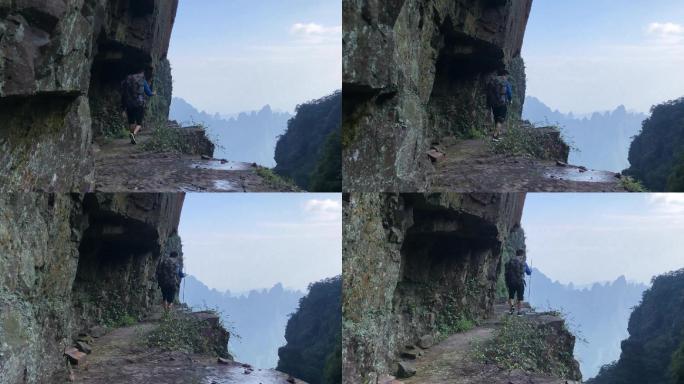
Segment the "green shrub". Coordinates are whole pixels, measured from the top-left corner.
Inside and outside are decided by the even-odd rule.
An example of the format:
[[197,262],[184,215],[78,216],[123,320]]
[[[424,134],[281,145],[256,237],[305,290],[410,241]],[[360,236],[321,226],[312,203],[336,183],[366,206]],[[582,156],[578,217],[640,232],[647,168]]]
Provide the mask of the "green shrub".
[[542,328],[522,317],[512,316],[505,316],[501,327],[497,330],[493,340],[477,346],[475,350],[476,358],[485,363],[493,363],[502,369],[509,370],[519,369],[524,371],[548,374],[558,377],[567,377],[570,373],[570,369],[561,362],[573,359],[571,354],[567,356],[561,356],[557,359],[549,353],[547,339],[551,336],[548,329]]
[[263,167],[258,167],[256,171],[257,175],[263,178],[268,185],[272,188],[278,190],[297,190],[299,189],[291,179],[287,179],[275,173],[272,169]]
[[534,131],[530,129],[523,129],[519,124],[511,122],[509,128],[503,135],[498,142],[493,142],[493,151],[498,154],[518,156],[542,157],[544,154],[544,143],[540,141],[540,136],[534,134]]
[[682,342],[677,351],[673,355],[670,368],[671,375],[674,383],[677,384],[684,384],[684,342]]
[[146,343],[149,347],[158,348],[169,351],[182,351],[190,353],[213,353],[214,349],[208,338],[203,335],[203,332],[206,328],[206,324],[202,321],[180,312],[170,311],[165,311],[162,317],[158,327],[147,335]]
[[677,158],[672,169],[667,182],[667,192],[684,192],[684,150]]
[[621,178],[620,185],[625,189],[630,192],[648,192],[648,191],[641,182],[629,176],[624,176]]
[[185,153],[189,151],[189,147],[186,139],[178,129],[168,127],[164,125],[159,125],[153,128],[151,139],[142,144],[141,148],[145,151],[156,152],[168,152]]
[[[437,330],[439,334],[438,338],[443,339],[453,334],[458,333],[465,332],[477,326],[477,322],[474,315],[467,309],[463,309],[461,303],[461,298],[456,294],[450,294],[446,299],[446,304],[439,314],[437,320]],[[476,296],[478,291],[477,283],[473,280],[469,280],[466,284],[464,296],[468,298]]]
[[101,297],[97,299],[98,305],[101,309],[99,323],[104,326],[110,328],[116,328],[130,326],[138,322],[138,315],[125,306],[118,293],[110,293],[109,297]]

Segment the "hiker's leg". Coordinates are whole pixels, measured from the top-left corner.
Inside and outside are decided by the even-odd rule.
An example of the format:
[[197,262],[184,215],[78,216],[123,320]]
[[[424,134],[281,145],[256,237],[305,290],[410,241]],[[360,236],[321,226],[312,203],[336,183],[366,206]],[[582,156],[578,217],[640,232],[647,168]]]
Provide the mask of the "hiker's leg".
[[135,128],[133,132],[135,136],[136,135],[141,131],[142,127],[141,125],[135,125]]
[[136,124],[129,124],[129,131],[130,133],[134,133],[136,128]]

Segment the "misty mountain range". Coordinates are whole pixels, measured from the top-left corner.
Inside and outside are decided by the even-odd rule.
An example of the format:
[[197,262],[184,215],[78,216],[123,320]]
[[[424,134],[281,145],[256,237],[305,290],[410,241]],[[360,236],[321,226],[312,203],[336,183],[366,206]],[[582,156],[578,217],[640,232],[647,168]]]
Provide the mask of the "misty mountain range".
[[227,117],[216,114],[212,115],[203,111],[200,111],[183,99],[174,97],[171,104],[170,119],[175,120],[186,126],[195,123],[201,123],[205,125],[209,136],[217,145],[215,153],[215,158],[224,158],[229,160],[255,163],[268,167],[272,167],[276,165],[274,158],[275,149],[278,137],[286,131],[288,120],[294,116],[286,112],[273,111],[270,106],[266,105],[259,111],[243,112],[234,117]]
[[192,276],[187,276],[181,288],[180,297],[187,304],[195,309],[215,309],[220,312],[224,324],[231,333],[228,349],[238,361],[251,364],[259,368],[275,368],[278,362],[278,348],[286,344],[285,332],[288,319],[298,308],[300,298],[304,296],[304,292],[285,289],[280,283],[268,290],[254,290],[245,295],[235,296],[228,292],[220,292],[210,288]]
[[642,127],[642,123],[648,116],[644,114],[625,110],[624,106],[617,107],[614,111],[606,112],[596,112],[590,115],[578,117],[571,113],[567,114],[552,110],[537,98],[528,96],[525,100],[523,118],[538,125],[559,125],[566,141],[577,150],[571,151],[569,162],[576,165],[583,165],[593,169],[620,172],[629,167],[628,157],[629,149],[633,137],[639,133]]
[[533,269],[531,284],[528,284],[530,304],[538,310],[559,310],[567,316],[567,322],[570,328],[578,337],[574,353],[580,364],[583,377],[587,379],[595,376],[601,367],[618,359],[621,351],[621,342],[628,337],[627,325],[633,308],[640,302],[643,292],[649,287],[644,284],[629,282],[622,276],[610,283],[594,284],[590,288],[577,289],[572,284],[566,285],[550,279],[537,269]]

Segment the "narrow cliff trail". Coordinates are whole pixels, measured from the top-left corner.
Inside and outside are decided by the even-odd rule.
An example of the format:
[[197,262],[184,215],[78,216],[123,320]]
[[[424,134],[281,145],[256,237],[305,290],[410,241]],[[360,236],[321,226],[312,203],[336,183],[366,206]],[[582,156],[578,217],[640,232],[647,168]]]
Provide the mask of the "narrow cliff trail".
[[252,369],[236,361],[225,364],[219,364],[216,357],[177,351],[164,351],[150,348],[144,344],[145,337],[157,327],[155,319],[130,326],[116,329],[96,339],[92,345],[92,353],[88,355],[84,363],[74,368],[72,382],[83,384],[230,384],[240,383],[249,384],[306,384],[305,382],[291,378],[286,374],[273,370]]
[[581,167],[569,165],[559,165],[556,161],[538,159],[530,157],[497,154],[488,140],[462,140],[441,148],[445,154],[434,165],[434,170],[429,176],[432,182],[432,191],[477,192],[626,192],[618,175],[612,172],[591,170]]
[[[477,346],[492,340],[504,316],[508,316],[505,304],[497,304],[491,318],[472,330],[451,336],[442,342],[424,351],[423,355],[417,358],[415,365],[416,371],[415,376],[393,383],[414,384],[571,384],[577,382],[529,373],[520,370],[506,371],[493,364],[484,364],[474,357]],[[531,317],[536,315],[525,315]]]
[[133,192],[140,191],[175,192],[293,192],[295,188],[270,181],[258,174],[259,167],[253,164],[239,162],[214,160],[205,160],[200,157],[168,152],[160,153],[143,151],[142,146],[152,138],[149,132],[142,132],[138,137],[138,145],[132,145],[129,139],[115,139],[95,145],[95,192]]

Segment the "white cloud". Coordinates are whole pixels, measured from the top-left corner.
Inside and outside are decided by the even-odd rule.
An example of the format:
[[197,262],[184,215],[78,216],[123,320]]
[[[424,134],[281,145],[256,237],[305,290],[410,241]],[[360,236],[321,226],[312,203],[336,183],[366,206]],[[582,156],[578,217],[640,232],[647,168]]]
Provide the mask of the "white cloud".
[[329,199],[320,200],[318,199],[312,199],[304,202],[304,210],[308,213],[311,220],[319,222],[341,222],[341,211],[342,209],[340,201]]
[[653,193],[648,195],[649,201],[656,210],[665,213],[680,214],[684,214],[684,194],[666,193]]
[[291,33],[295,35],[319,35],[317,36],[326,35],[336,35],[341,34],[342,30],[341,26],[326,27],[322,25],[314,23],[295,23],[291,29]]
[[182,97],[200,109],[227,115],[240,112],[261,109],[266,103],[277,109],[293,112],[297,105],[305,101],[319,98],[340,88],[342,81],[342,49],[341,26],[328,27],[317,23],[297,23],[281,33],[287,35],[287,41],[276,45],[258,43],[240,46],[236,49],[214,51],[202,54],[172,49],[169,57],[173,66],[174,96]]
[[647,32],[652,35],[663,37],[680,37],[684,36],[684,26],[674,23],[668,22],[664,23],[654,22],[647,25]]
[[647,114],[651,106],[681,97],[684,80],[684,72],[680,70],[684,64],[684,26],[672,23],[652,23],[644,28],[645,38],[637,40],[630,44],[602,44],[595,46],[589,46],[581,51],[569,51],[562,54],[552,55],[525,55],[528,82],[527,87],[528,94],[540,98],[546,105],[564,112],[587,113],[604,110],[612,110],[620,104]]
[[334,26],[328,27],[315,23],[295,23],[290,30],[290,34],[294,36],[299,42],[310,45],[329,44],[339,45],[342,38],[342,26]]

